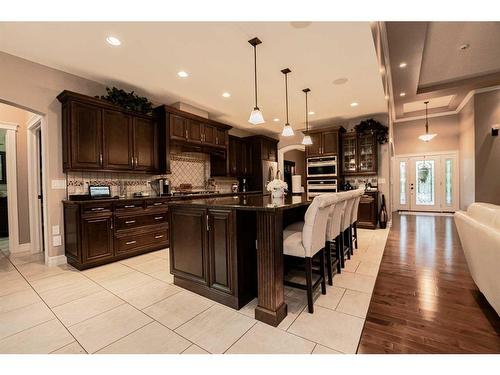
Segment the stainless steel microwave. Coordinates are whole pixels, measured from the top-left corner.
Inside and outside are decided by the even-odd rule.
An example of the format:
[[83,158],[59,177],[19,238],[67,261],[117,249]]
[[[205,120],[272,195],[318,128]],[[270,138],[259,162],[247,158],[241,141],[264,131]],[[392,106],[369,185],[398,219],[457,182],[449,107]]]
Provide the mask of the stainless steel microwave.
[[307,158],[307,177],[337,177],[337,156],[326,156],[324,157],[315,157]]

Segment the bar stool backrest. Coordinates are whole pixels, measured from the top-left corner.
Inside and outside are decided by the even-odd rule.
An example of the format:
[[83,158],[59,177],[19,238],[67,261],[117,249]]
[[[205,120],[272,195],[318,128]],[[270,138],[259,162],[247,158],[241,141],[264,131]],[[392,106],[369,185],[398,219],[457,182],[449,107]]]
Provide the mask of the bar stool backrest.
[[346,196],[346,205],[343,216],[342,217],[342,221],[341,230],[344,231],[350,227],[351,221],[352,211],[355,199],[355,193],[352,191],[347,191],[349,192],[345,192]]
[[305,213],[304,220],[304,224],[302,232],[302,243],[304,247],[306,257],[311,257],[313,256],[324,247],[325,242],[326,228],[330,207],[333,202],[332,198],[322,195],[320,195],[315,197]]
[[347,200],[346,201],[347,196],[342,192],[337,193],[333,193],[338,196],[338,200],[335,205],[331,208],[327,225],[326,240],[331,242],[339,235],[341,230],[342,216],[346,206]]
[[353,192],[356,192],[355,199],[352,211],[351,220],[351,224],[354,224],[357,220],[358,216],[358,212],[360,200],[361,198],[364,193],[364,189],[358,189]]

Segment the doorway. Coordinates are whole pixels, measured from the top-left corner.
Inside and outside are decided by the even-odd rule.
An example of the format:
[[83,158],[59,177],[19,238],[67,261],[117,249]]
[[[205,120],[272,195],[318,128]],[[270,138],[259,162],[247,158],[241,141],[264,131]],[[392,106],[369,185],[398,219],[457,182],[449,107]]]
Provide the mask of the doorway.
[[292,177],[295,173],[295,162],[293,161],[288,160],[284,160],[284,181],[287,183],[289,191],[293,190],[292,189]]
[[441,153],[422,155],[401,155],[396,158],[396,177],[397,185],[395,190],[396,194],[396,209],[404,211],[453,212],[458,209],[459,197],[458,158],[458,152]]

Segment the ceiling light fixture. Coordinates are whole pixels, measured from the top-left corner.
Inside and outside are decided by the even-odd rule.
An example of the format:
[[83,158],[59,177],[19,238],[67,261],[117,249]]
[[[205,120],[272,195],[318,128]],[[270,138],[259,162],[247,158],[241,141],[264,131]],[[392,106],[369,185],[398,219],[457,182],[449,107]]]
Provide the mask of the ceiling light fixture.
[[311,138],[310,135],[306,134],[308,133],[308,116],[310,112],[308,112],[308,94],[311,90],[308,88],[302,90],[305,94],[305,98],[306,118],[306,131],[303,138],[302,143],[304,145],[312,145],[313,143]]
[[254,48],[254,78],[255,100],[255,104],[254,108],[251,113],[248,122],[254,125],[265,123],[262,112],[260,110],[257,103],[257,65],[256,50],[256,46],[262,43],[261,40],[256,37],[248,41]]
[[121,41],[117,38],[113,36],[109,36],[106,38],[106,42],[111,45],[113,46],[117,46],[121,45]]
[[184,71],[180,71],[176,74],[180,77],[182,78],[186,78],[190,75],[186,72]]
[[352,102],[350,105],[351,107],[355,107],[359,105],[359,103],[357,102]]
[[309,111],[308,113],[309,115],[313,115],[316,113],[313,111]]
[[429,101],[426,101],[424,102],[425,106],[425,128],[426,130],[425,134],[419,136],[418,138],[423,141],[426,142],[428,142],[434,138],[437,134],[429,134],[428,117],[428,105]]
[[405,68],[407,65],[407,63],[405,62],[401,62],[399,65],[400,68]]
[[221,95],[225,98],[227,98],[231,97],[231,94],[227,92],[225,92]]
[[400,97],[402,97],[406,96],[406,93],[405,92],[401,92],[400,95]]
[[289,123],[288,99],[288,86],[287,75],[292,71],[288,68],[284,69],[280,71],[284,74],[285,80],[285,90],[286,118],[286,122],[283,128],[282,132],[282,136],[288,137],[294,135],[294,131],[292,127]]
[[281,120],[279,118],[275,118],[274,117],[273,122],[278,122]]

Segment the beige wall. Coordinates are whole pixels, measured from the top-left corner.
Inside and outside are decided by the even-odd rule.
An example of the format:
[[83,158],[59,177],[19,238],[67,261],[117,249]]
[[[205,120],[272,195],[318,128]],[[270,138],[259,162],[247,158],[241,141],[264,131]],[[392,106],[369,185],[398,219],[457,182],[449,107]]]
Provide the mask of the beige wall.
[[454,151],[459,149],[459,126],[458,115],[450,115],[448,116],[429,118],[429,132],[438,134],[435,138],[428,142],[423,142],[417,138],[425,132],[425,119],[403,122],[394,124],[394,146],[396,155],[407,154],[421,154],[433,152],[450,151]]
[[491,137],[491,126],[494,124],[500,124],[500,90],[496,90],[475,95],[474,102],[475,152],[475,199],[479,202],[485,202],[500,205],[500,137]]
[[[302,179],[302,185],[305,190],[306,184],[306,180],[305,159],[305,155],[304,151],[298,150],[291,150],[284,153],[284,160],[295,162],[295,174],[297,175],[301,175]],[[288,188],[291,189],[291,186]]]
[[[45,160],[45,170],[48,181],[48,187],[46,191],[45,202],[47,206],[48,229],[55,225],[59,225],[63,234],[63,217],[61,200],[65,198],[65,190],[50,189],[52,179],[65,179],[62,168],[61,106],[56,97],[60,92],[66,89],[89,95],[100,95],[105,93],[104,85],[53,69],[4,53],[0,53],[0,101],[14,104],[42,115],[47,126],[47,133],[43,135],[43,148],[51,151],[44,154],[49,156]],[[64,246],[54,247],[49,234],[49,241],[48,252],[49,256],[64,255]]]
[[[19,244],[30,243],[29,203],[28,196],[28,178],[27,155],[27,123],[34,114],[18,108],[0,103],[0,121],[14,123],[19,126],[16,134],[17,184],[17,194],[18,226]],[[8,184],[12,182],[8,181]]]
[[475,156],[474,133],[474,96],[472,96],[468,103],[463,108],[459,114],[459,171],[460,207],[461,210],[466,210],[469,205],[475,201]]

